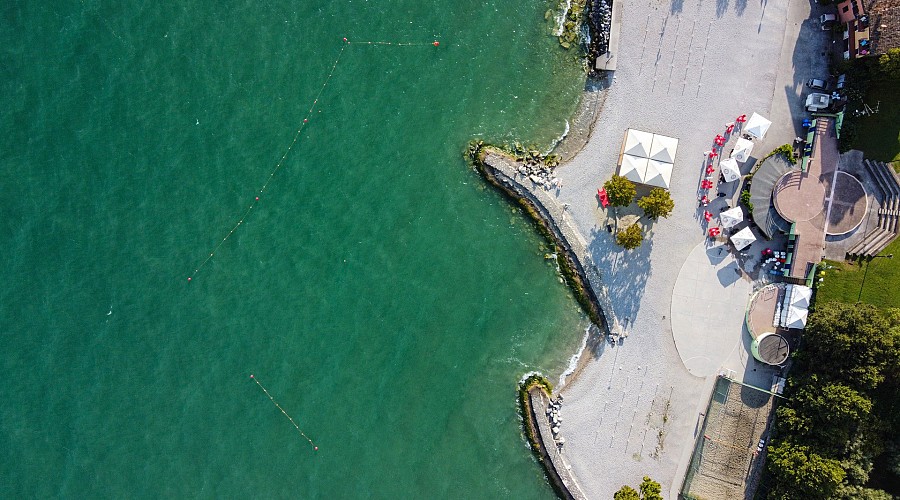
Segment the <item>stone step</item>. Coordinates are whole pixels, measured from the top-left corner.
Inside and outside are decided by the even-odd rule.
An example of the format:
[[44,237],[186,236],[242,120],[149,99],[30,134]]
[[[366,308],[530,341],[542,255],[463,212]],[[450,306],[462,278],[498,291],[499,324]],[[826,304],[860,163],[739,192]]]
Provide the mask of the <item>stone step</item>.
[[875,229],[870,233],[865,236],[865,238],[856,244],[847,251],[847,255],[869,255],[866,251],[872,242],[890,234],[885,230],[879,227]]
[[872,256],[876,255],[889,245],[896,237],[897,235],[893,233],[886,233],[876,241],[872,242],[867,249],[866,254]]
[[882,171],[876,163],[867,159],[865,163],[866,168],[869,173],[875,180],[882,194],[882,199],[886,203],[888,199],[894,195],[892,188],[889,182],[884,176]]
[[882,170],[889,179],[894,188],[895,192],[900,196],[900,176],[894,169],[891,165],[884,162],[879,162]]

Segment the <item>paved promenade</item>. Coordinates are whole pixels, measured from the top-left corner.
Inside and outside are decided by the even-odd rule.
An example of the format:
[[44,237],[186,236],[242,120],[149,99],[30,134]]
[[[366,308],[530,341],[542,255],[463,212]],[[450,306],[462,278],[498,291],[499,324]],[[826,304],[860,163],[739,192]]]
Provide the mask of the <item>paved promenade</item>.
[[[797,0],[778,2],[661,2],[641,0],[624,2],[617,71],[590,141],[580,154],[556,171],[564,186],[558,194],[559,201],[570,206],[567,213],[586,243],[586,249],[603,280],[610,308],[607,314],[617,319],[630,336],[615,347],[608,345],[591,353],[594,360],[560,392],[565,396],[563,435],[567,441],[563,453],[588,498],[609,498],[624,484],[637,485],[645,474],[661,482],[666,498],[676,498],[713,380],[691,374],[683,362],[673,336],[673,315],[695,314],[690,303],[672,301],[678,275],[691,252],[705,241],[704,226],[696,196],[705,151],[709,151],[713,137],[738,115],[755,111],[776,121],[765,140],[758,141],[754,156],[761,157],[778,145],[790,142],[796,134],[795,122],[803,118],[796,110],[803,79],[819,70],[817,55],[824,47],[825,36],[812,25],[810,3]],[[628,127],[679,138],[679,144],[670,191],[677,205],[671,217],[654,224],[642,246],[633,251],[622,251],[605,228],[615,215],[598,208],[595,191],[615,172],[623,134]],[[733,348],[724,366],[741,368],[734,376],[759,383],[769,375],[746,357],[741,330],[729,327],[721,339]],[[716,362],[710,361],[697,372],[704,376]],[[710,328],[703,322],[697,322],[698,328]]]

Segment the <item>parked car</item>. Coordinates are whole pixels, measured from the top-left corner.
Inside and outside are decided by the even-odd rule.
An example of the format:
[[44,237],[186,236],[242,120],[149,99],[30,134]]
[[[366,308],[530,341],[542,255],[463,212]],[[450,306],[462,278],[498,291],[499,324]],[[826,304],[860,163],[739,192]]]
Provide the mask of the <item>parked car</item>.
[[836,16],[833,14],[824,14],[820,17],[820,21],[823,25],[827,23],[834,23],[836,20]]
[[812,89],[821,90],[827,90],[828,85],[826,81],[821,79],[817,79],[813,78],[814,79],[810,79],[806,82],[806,86]]
[[843,90],[846,84],[846,74],[842,74],[837,77],[836,89],[838,90]]
[[812,112],[819,112],[827,109],[831,104],[831,98],[828,94],[818,93],[811,93],[806,100],[806,110]]

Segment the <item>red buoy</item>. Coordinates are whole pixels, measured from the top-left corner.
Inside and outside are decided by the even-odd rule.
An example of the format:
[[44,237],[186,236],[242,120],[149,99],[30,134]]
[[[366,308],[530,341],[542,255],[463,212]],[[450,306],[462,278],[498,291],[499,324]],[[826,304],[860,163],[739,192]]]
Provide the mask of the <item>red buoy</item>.
[[308,122],[308,119],[304,119],[303,122],[306,123]]
[[344,37],[343,40],[345,42],[347,42],[348,41],[346,37]]
[[255,377],[254,376],[252,373],[250,376],[251,379]]
[[255,199],[256,199],[257,202],[259,199],[258,195]]
[[192,279],[193,278],[189,277],[186,279],[190,282]]
[[318,449],[317,445],[316,447],[315,445],[314,450],[317,451]]
[[439,42],[438,41],[434,41],[433,44],[436,48],[437,47],[439,46]]

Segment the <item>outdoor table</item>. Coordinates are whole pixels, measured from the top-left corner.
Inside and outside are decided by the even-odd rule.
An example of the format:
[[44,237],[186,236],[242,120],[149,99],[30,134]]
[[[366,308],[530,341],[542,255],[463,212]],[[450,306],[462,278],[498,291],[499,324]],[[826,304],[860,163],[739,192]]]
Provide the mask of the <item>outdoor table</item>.
[[706,173],[708,174],[712,174],[715,170],[715,167],[712,165],[708,165],[706,169]]
[[732,133],[733,129],[734,129],[735,125],[734,123],[730,123],[726,125],[726,133],[728,134]]
[[741,114],[736,120],[737,122],[742,123],[746,121],[746,114]]
[[704,211],[704,217],[707,222],[709,222],[712,218],[712,213],[708,211]]

